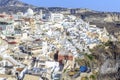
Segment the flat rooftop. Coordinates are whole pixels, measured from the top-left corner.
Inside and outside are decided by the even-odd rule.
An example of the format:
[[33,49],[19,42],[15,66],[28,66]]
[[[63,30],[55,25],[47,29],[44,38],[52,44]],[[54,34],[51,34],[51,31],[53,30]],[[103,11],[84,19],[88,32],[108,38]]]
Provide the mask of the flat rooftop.
[[23,80],[39,80],[40,78],[40,77],[32,75],[28,75],[26,74]]

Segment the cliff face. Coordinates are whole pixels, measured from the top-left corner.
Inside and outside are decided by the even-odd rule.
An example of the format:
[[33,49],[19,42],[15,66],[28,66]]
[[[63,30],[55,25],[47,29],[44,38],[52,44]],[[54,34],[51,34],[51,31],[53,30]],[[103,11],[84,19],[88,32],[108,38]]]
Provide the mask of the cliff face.
[[108,12],[110,13],[106,12],[86,12],[82,13],[79,13],[77,14],[82,16],[80,17],[89,22],[97,22],[101,23],[108,22],[115,22],[120,21],[120,13]]
[[109,22],[115,22],[113,21],[117,22],[115,21],[120,21],[120,14],[107,14],[107,15],[104,19],[104,21]]
[[[96,60],[97,63],[95,63],[99,65],[97,67],[101,68],[100,69],[100,71],[98,72],[100,72],[98,76],[99,76],[99,80],[119,80],[120,78],[119,74],[120,74],[119,70],[120,64],[120,60],[119,62],[120,58],[120,43],[118,42],[113,42],[109,41],[105,43],[97,46],[95,47],[91,50],[92,54]],[[110,67],[105,67],[108,66]]]
[[79,16],[84,20],[88,22],[90,22],[90,24],[96,25],[98,27],[102,28],[106,27],[107,31],[111,34],[115,36],[119,41],[120,39],[120,13],[114,12],[101,12],[89,11],[85,11],[87,12],[82,13],[84,12],[80,13],[78,13],[74,15]]

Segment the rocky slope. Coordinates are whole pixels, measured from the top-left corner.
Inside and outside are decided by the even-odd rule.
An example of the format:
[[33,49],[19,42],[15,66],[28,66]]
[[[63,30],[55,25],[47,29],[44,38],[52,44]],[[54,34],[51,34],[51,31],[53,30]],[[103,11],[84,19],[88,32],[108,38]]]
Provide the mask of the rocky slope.
[[[119,72],[120,66],[120,53],[119,55],[120,51],[120,42],[113,42],[109,41],[105,43],[97,46],[93,49],[91,51],[94,56],[94,57],[97,61],[98,67],[100,68],[100,72],[98,76],[99,76],[99,80],[120,80],[120,75],[119,77],[120,73],[120,70]],[[111,71],[108,70],[109,68],[110,70]],[[108,66],[110,67],[105,67]]]
[[0,0],[0,13],[4,12],[9,13],[13,12],[14,13],[19,12],[17,11],[22,11],[23,12],[27,10],[29,8],[27,7],[35,8],[35,6],[21,2],[20,0]]
[[33,6],[22,2],[18,0],[0,0],[0,7],[4,7],[13,6],[24,7]]
[[113,35],[119,39],[120,41],[120,13],[116,12],[86,12],[82,13],[79,13],[75,15],[79,16],[84,20],[88,22],[90,22],[90,24],[97,25],[97,27],[104,28],[102,27],[106,27],[109,33]]
[[76,15],[81,15],[82,18],[87,21],[92,22],[98,22],[99,20],[100,23],[109,22],[116,22],[120,21],[120,13],[116,12],[85,12],[83,13],[79,13]]

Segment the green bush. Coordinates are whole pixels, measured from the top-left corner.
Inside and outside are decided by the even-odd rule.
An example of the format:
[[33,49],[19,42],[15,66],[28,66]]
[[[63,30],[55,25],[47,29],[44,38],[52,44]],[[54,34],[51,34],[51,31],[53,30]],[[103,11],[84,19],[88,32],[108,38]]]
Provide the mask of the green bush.
[[106,46],[109,46],[113,43],[111,41],[109,41],[103,44]]
[[91,54],[84,54],[86,55],[88,59],[92,61],[94,58],[95,57]]
[[90,75],[90,79],[95,80],[96,80],[96,79],[95,75]]
[[0,56],[0,61],[2,61],[2,58]]

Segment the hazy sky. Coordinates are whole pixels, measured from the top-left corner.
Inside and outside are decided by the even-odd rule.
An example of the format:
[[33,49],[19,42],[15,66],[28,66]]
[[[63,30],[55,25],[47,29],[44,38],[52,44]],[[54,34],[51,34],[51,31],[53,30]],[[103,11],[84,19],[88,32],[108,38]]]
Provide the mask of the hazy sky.
[[120,12],[120,0],[21,0],[21,1],[31,4],[42,7],[60,7],[75,8],[88,8],[93,10],[102,11],[115,11]]

